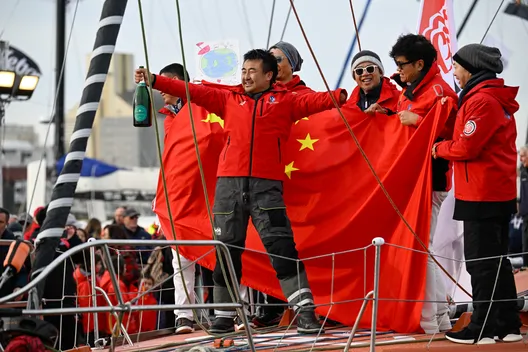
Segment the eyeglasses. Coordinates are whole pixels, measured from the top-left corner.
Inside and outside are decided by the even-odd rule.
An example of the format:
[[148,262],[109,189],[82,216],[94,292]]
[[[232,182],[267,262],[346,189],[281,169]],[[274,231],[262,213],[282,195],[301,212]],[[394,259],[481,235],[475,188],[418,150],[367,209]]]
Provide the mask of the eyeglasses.
[[401,70],[402,70],[404,66],[415,62],[416,61],[411,61],[403,62],[395,61],[395,63],[400,71]]
[[372,65],[368,66],[360,68],[356,68],[354,71],[357,76],[362,76],[365,70],[368,74],[371,74],[375,72],[375,69],[378,67],[375,65]]
[[276,59],[278,64],[279,64],[284,60],[284,56],[275,56]]

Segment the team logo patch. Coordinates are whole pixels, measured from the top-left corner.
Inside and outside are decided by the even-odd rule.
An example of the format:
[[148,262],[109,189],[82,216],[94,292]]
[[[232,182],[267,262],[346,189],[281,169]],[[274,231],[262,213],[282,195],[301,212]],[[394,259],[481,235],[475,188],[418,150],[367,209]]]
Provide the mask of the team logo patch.
[[412,104],[409,104],[407,108],[408,111],[409,109],[409,112],[412,108]]
[[464,129],[463,131],[464,135],[468,136],[472,135],[475,131],[477,127],[476,124],[476,122],[472,120],[470,120],[465,124]]
[[274,103],[275,101],[276,100],[274,96],[270,96],[269,101],[270,103]]

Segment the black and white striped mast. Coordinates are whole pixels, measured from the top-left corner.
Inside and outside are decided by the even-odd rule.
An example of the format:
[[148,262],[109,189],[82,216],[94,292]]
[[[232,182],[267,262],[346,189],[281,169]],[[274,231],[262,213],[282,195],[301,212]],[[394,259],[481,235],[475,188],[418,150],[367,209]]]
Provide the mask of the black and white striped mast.
[[[112,57],[124,15],[128,0],[105,0],[103,7],[95,41],[82,95],[76,117],[76,121],[70,141],[69,149],[61,172],[58,177],[52,192],[51,200],[48,205],[47,215],[36,240],[36,251],[31,280],[35,279],[54,259],[56,250],[64,231],[65,225],[72,206],[75,192],[80,175],[89,137],[90,137],[93,125]],[[28,309],[37,309],[42,299],[46,280],[42,280],[35,288],[31,290],[28,302]]]

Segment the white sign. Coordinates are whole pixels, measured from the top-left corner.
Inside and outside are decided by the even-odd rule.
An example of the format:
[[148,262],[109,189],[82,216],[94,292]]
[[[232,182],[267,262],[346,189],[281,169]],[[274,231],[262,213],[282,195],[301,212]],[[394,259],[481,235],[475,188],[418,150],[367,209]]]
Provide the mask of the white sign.
[[228,41],[204,42],[200,42],[196,44],[196,66],[198,75],[197,79],[220,84],[229,85],[236,85],[240,84],[240,75],[242,64],[238,42],[235,40],[226,40]]

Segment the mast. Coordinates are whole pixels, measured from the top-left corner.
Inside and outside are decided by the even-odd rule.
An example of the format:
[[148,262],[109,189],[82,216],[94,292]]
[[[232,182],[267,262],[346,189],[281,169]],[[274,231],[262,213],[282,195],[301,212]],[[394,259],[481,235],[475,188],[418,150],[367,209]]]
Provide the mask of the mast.
[[[103,6],[102,12],[82,95],[76,117],[76,121],[71,138],[68,152],[61,172],[54,186],[51,198],[47,211],[47,215],[36,240],[36,251],[31,280],[35,279],[44,268],[52,262],[55,256],[55,251],[62,236],[68,215],[72,206],[75,191],[80,175],[89,137],[92,129],[94,120],[100,101],[105,80],[107,76],[110,64],[128,0],[106,0]],[[30,297],[28,301],[28,309],[35,309],[39,307],[41,302],[45,285],[44,279],[37,287],[30,291]]]
[[65,72],[65,47],[66,25],[66,12],[67,0],[57,0],[56,15],[56,68],[55,72],[56,102],[55,115],[54,119],[55,125],[55,161],[59,160],[65,153],[64,132],[64,116],[65,96],[64,92]]

